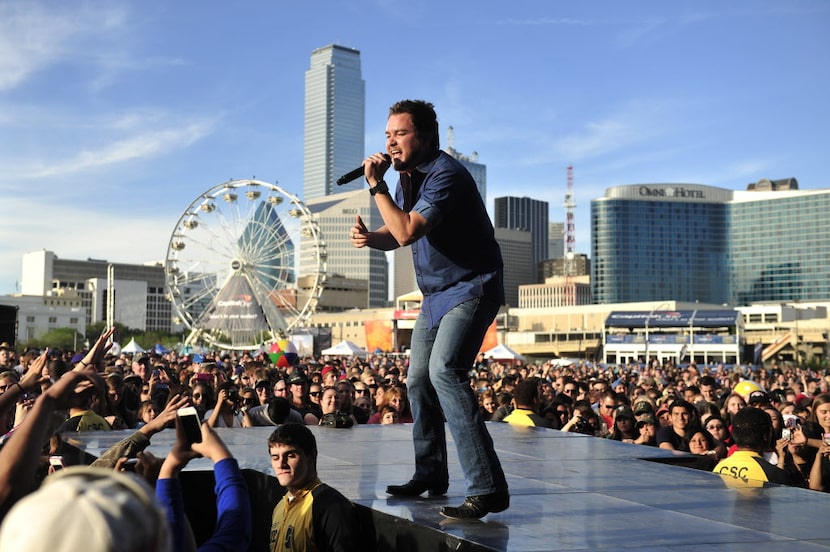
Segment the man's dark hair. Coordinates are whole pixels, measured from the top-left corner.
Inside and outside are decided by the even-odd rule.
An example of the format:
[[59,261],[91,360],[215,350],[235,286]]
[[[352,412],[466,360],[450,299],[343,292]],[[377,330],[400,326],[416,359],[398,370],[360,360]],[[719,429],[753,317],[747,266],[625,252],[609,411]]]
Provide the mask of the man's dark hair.
[[691,417],[696,411],[695,407],[690,403],[682,399],[675,399],[668,408],[670,413],[676,408],[684,408]]
[[268,448],[274,445],[293,446],[299,449],[307,456],[311,458],[316,458],[317,454],[317,449],[316,440],[313,434],[304,424],[294,423],[288,423],[280,426],[272,432],[268,439]]
[[421,140],[427,143],[429,151],[436,152],[440,149],[438,119],[433,104],[422,100],[402,100],[391,106],[389,112],[389,116],[393,115],[407,113],[411,115],[413,124]]
[[57,380],[70,370],[70,368],[64,360],[60,359],[50,359],[47,364],[47,368],[50,378],[56,381]]
[[610,389],[606,389],[606,390],[602,392],[599,396],[599,400],[601,401],[608,398],[612,399],[615,403],[618,402],[619,398],[617,393]]
[[520,381],[516,386],[513,393],[514,399],[517,406],[521,406],[533,408],[538,397],[538,380],[535,378],[528,378],[528,379]]
[[515,375],[507,374],[502,377],[502,388],[506,385],[516,385],[518,379]]
[[290,412],[291,406],[288,400],[282,397],[272,397],[268,402],[267,410],[268,416],[274,424],[283,424]]
[[701,377],[699,381],[699,385],[702,386],[716,387],[717,386],[716,381],[714,377],[710,375],[708,375]]
[[772,422],[769,414],[759,408],[743,408],[736,413],[732,419],[732,429],[731,433],[735,442],[739,448],[760,452],[768,446],[772,429]]

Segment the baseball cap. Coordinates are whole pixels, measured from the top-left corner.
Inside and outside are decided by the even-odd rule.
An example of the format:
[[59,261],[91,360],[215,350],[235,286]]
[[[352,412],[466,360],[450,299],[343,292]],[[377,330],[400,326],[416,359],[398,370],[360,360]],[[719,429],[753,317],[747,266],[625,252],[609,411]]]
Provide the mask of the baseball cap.
[[646,413],[653,414],[654,412],[654,408],[650,402],[646,401],[640,401],[635,404],[634,411],[635,416]]
[[617,407],[615,411],[615,418],[627,418],[631,420],[635,420],[635,415],[631,408],[625,405]]
[[[158,552],[172,550],[169,528],[163,511],[156,500],[152,489],[137,477],[109,469],[75,465],[48,476],[41,487],[18,502],[6,516],[0,528],[0,550],[83,550],[94,552],[118,549],[130,552],[147,551]],[[37,519],[43,530],[32,530],[31,522]]]
[[637,416],[635,426],[638,428],[644,425],[651,424],[656,424],[655,418],[653,414],[648,413]]
[[325,378],[328,374],[336,370],[335,369],[334,367],[330,365],[325,365],[321,372],[321,377]]
[[754,391],[749,395],[748,404],[770,404],[770,400],[768,395],[763,391]]
[[287,380],[287,384],[302,384],[307,382],[307,378],[304,374],[300,373],[293,373]]

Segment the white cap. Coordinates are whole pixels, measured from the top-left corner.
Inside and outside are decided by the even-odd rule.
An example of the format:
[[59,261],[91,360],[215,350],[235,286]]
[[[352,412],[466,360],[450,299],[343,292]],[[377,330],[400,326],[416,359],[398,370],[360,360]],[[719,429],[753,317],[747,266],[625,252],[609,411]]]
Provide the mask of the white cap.
[[109,469],[77,466],[67,468],[47,477],[40,489],[20,500],[9,512],[0,526],[0,550],[24,550],[28,552],[75,552],[81,550],[86,552],[135,551],[169,552],[173,549],[165,516],[150,487],[137,477]]

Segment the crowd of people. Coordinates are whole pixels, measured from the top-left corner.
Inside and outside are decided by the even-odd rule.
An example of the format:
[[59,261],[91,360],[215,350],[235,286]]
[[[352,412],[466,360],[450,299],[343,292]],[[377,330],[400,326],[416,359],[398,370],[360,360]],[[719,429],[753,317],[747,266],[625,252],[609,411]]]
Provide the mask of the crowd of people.
[[[293,365],[278,367],[265,352],[182,355],[175,352],[113,355],[105,352],[107,335],[90,351],[81,353],[52,351],[19,355],[5,345],[0,377],[0,511],[3,515],[38,489],[50,469],[48,459],[62,456],[60,433],[131,428],[124,440],[97,460],[93,468],[122,472],[128,457],[155,464],[156,494],[165,513],[169,542],[180,543],[188,537],[176,507],[176,475],[190,458],[202,455],[213,459],[224,483],[217,479],[217,496],[223,492],[233,520],[246,515],[240,500],[226,498],[245,491],[234,460],[212,428],[220,427],[299,426],[316,425],[344,429],[363,424],[412,423],[412,414],[407,393],[408,361],[405,355],[376,354],[365,358],[301,358]],[[555,361],[533,364],[498,362],[480,355],[468,376],[484,420],[574,432],[640,445],[687,452],[700,458],[693,466],[727,475],[734,473],[826,492],[830,487],[830,375],[788,364],[757,369],[667,364],[603,366],[587,363],[561,365]],[[203,424],[203,443],[176,445],[165,460],[143,452],[154,434],[176,425],[176,411],[185,406],[194,406]],[[216,539],[229,538],[218,526]],[[0,529],[0,547],[7,535]],[[123,487],[118,479],[106,484]]]
[[[304,420],[285,397],[269,401],[258,385],[239,387],[245,370],[238,369],[226,379],[223,366],[198,358],[110,355],[112,329],[103,333],[89,352],[73,353],[47,350],[19,356],[6,344],[1,345],[3,365],[0,374],[0,419],[3,425],[0,440],[0,550],[59,551],[69,550],[186,551],[248,550],[253,536],[251,502],[247,485],[234,456],[213,428],[254,426],[248,407],[267,406],[258,414],[272,426],[269,416],[279,416],[280,422],[262,448],[268,452],[274,473],[285,493],[272,512],[270,550],[362,550],[358,520],[352,503],[317,477],[317,441]],[[192,524],[185,514],[184,489],[178,477],[189,462],[198,456],[212,460],[217,517],[209,535],[197,543]],[[89,465],[71,465],[62,438],[77,432],[108,431],[117,428],[134,430]],[[146,451],[152,437],[165,429],[175,431],[175,441],[165,458],[158,458]],[[195,432],[187,432],[182,413],[193,412]],[[322,407],[318,423],[325,424],[331,405]],[[297,378],[289,379],[291,388],[299,384]],[[332,398],[333,388],[327,387],[324,394]],[[280,410],[273,407],[278,401],[286,407]]]
[[[765,482],[783,483],[825,492],[830,491],[830,372],[821,372],[788,364],[773,363],[769,368],[710,366],[676,366],[673,362],[603,367],[587,363],[562,365],[554,361],[532,365],[488,363],[480,354],[476,367],[471,373],[471,385],[478,391],[482,413],[488,420],[545,427],[637,444],[685,452],[699,457],[689,465],[730,476],[727,459],[751,454],[767,472],[752,471]],[[737,424],[739,418],[751,419],[751,423]],[[759,419],[770,427],[765,435]]]

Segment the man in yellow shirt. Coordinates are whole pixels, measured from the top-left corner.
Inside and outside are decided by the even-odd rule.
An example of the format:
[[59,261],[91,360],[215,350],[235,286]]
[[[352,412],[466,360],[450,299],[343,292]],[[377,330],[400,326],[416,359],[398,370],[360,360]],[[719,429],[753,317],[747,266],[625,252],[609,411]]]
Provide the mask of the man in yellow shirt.
[[763,458],[762,453],[769,445],[773,429],[770,416],[764,411],[757,408],[745,407],[734,414],[732,428],[732,434],[738,448],[733,454],[719,462],[712,471],[721,475],[728,487],[736,488],[757,488],[764,487],[768,483],[788,485],[792,485],[793,481],[787,472],[768,462]]
[[342,552],[358,550],[359,527],[353,504],[335,489],[321,482],[317,473],[317,444],[313,434],[304,424],[288,423],[277,428],[267,440],[272,467],[281,486],[285,487],[286,493],[274,509],[270,538],[270,548],[272,552],[282,551],[309,552],[323,551]]
[[549,420],[537,414],[536,410],[538,406],[538,378],[529,378],[519,382],[514,391],[514,397],[515,409],[502,420],[513,425],[526,426],[537,426],[550,428],[551,424]]

